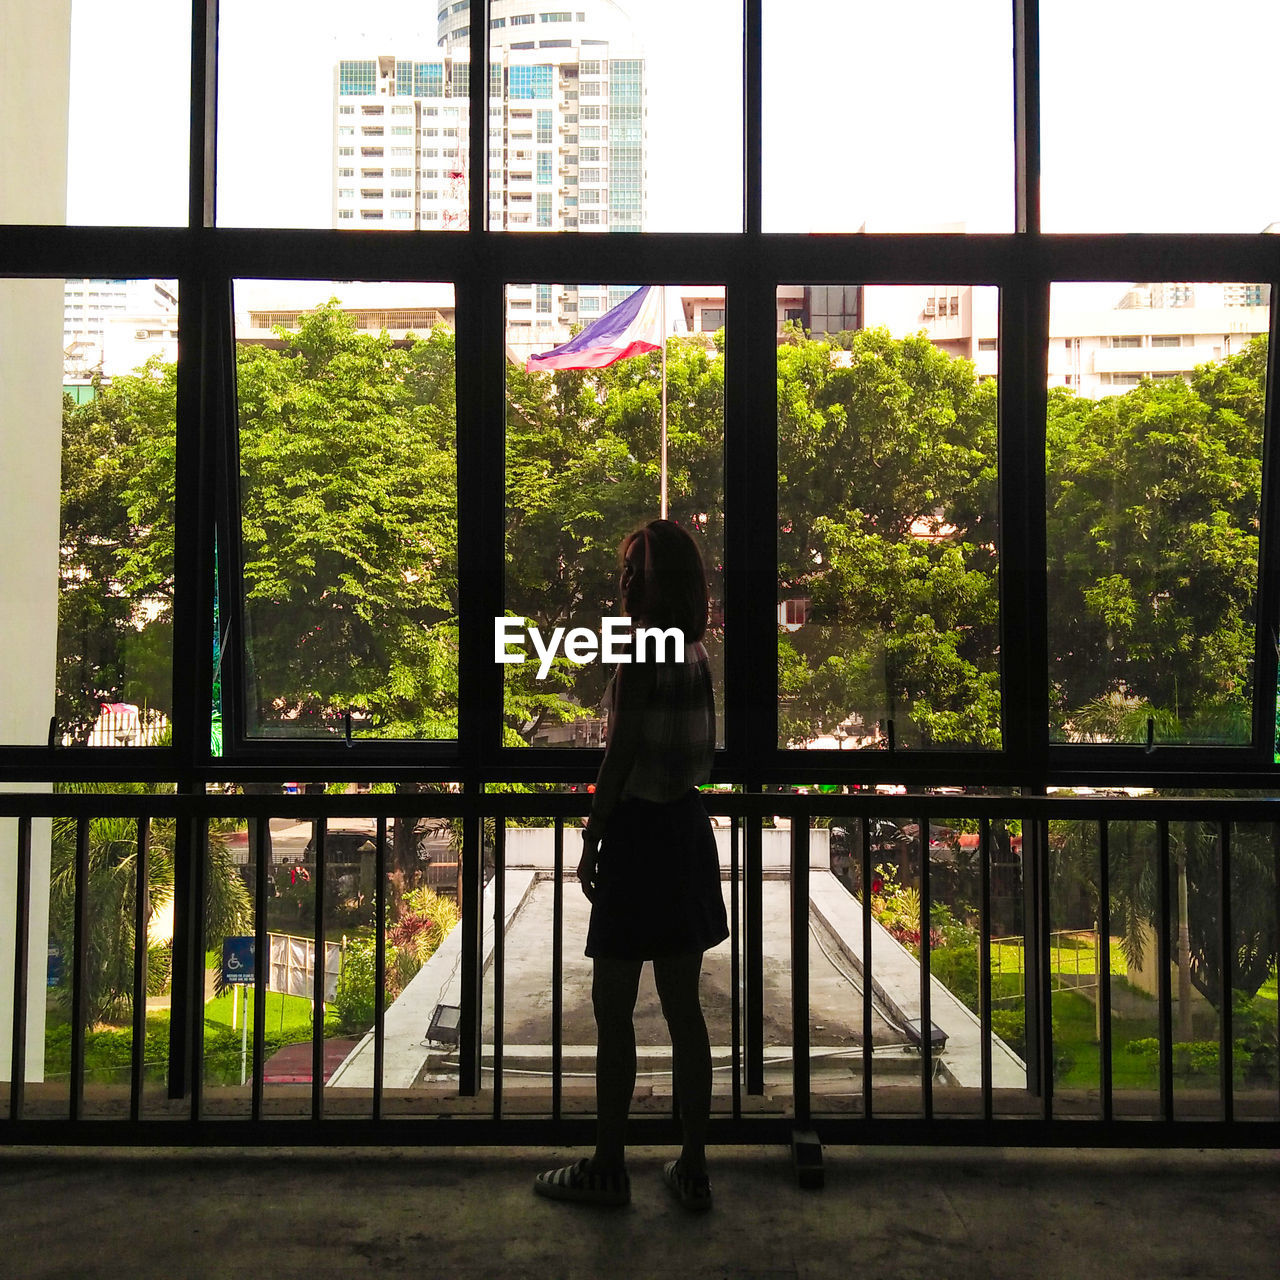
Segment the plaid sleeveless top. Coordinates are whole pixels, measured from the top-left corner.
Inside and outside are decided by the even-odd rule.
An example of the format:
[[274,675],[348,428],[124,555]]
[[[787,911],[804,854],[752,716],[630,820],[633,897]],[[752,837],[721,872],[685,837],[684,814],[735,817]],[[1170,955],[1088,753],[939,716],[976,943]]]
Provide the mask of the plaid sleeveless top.
[[[620,793],[620,798],[637,798],[666,804],[709,780],[715,744],[714,700],[707,652],[700,641],[685,647],[685,662],[653,663],[654,689],[644,710],[637,755]],[[605,701],[612,719],[617,683],[612,681]]]

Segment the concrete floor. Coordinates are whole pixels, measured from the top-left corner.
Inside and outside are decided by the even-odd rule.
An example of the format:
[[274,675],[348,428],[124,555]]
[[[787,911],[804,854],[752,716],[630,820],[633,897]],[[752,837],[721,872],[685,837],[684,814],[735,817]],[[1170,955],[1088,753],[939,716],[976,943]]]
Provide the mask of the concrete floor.
[[931,1280],[1115,1277],[1271,1277],[1280,1255],[1280,1155],[1272,1152],[1107,1152],[892,1148],[829,1148],[823,1191],[799,1191],[783,1149],[752,1147],[713,1150],[714,1211],[692,1218],[671,1201],[659,1180],[664,1151],[637,1148],[632,1154],[633,1204],[622,1210],[590,1209],[540,1200],[529,1189],[535,1172],[582,1153],[521,1150],[208,1150],[0,1148],[0,1214],[5,1236],[0,1276],[68,1278],[383,1277],[643,1278],[927,1277]]

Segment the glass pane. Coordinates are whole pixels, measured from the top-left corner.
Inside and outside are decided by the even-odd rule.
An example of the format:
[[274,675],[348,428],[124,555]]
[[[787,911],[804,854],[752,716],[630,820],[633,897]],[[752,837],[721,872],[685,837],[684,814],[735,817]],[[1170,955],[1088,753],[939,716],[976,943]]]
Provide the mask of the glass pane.
[[1222,1116],[1219,1012],[1222,996],[1219,932],[1220,906],[1219,832],[1217,823],[1182,821],[1169,823],[1170,882],[1171,886],[1168,927],[1171,940],[1174,1114],[1177,1119],[1218,1119]]
[[[55,851],[48,818],[32,821],[26,998],[26,1021],[23,1119],[66,1119],[69,1114],[70,1044],[70,956],[74,946],[66,943],[65,889],[66,843],[65,823],[59,824]],[[12,1061],[18,820],[4,819],[0,821],[0,947],[0,1061],[7,1118]]]
[[1034,1039],[1029,1047],[1025,921],[1026,909],[1022,828],[1017,821],[996,820],[991,823],[990,852],[990,911],[987,943],[990,954],[991,990],[991,1049],[994,1115],[1013,1117],[1037,1114],[1038,1100],[1031,1091]]
[[[1224,106],[1234,121],[1256,118],[1268,110],[1272,77],[1270,53],[1280,38],[1280,12],[1270,0],[1238,0],[1218,14],[1202,4],[1172,7],[1157,0],[1137,0],[1120,6],[1101,0],[1042,0],[1040,11],[1042,154],[1042,226],[1051,232],[1260,232],[1275,220],[1280,203],[1280,181],[1273,167],[1256,165],[1256,146],[1249,130],[1226,123]],[[1082,180],[1082,146],[1088,147],[1087,180]],[[1164,176],[1156,181],[1135,180],[1138,173]],[[1194,179],[1186,166],[1196,156]]]
[[[224,0],[219,9],[218,218],[219,225],[397,230],[466,230],[469,135],[469,50],[438,48],[431,5],[408,0],[369,0],[357,7],[334,0],[314,0],[300,23],[296,6],[283,0]],[[288,94],[288,126],[263,105]]]
[[[230,820],[213,820],[209,824],[205,865],[203,1079],[203,1100],[206,1113],[212,1117],[244,1118],[249,1115],[254,1064],[254,977],[258,960],[253,946],[256,928],[249,863],[249,842],[247,825]],[[268,1056],[276,1029],[269,1016],[266,1022]],[[271,1013],[269,994],[266,1012]]]
[[935,1046],[933,1088],[935,1111],[941,1115],[981,1115],[981,1048],[979,932],[981,901],[978,821],[942,818],[929,824],[930,921],[928,934],[931,974],[931,1019],[946,1038]]
[[[1013,88],[1011,7],[1000,0],[979,0],[960,6],[936,0],[896,6],[854,5],[832,0],[765,0],[763,59],[763,227],[768,232],[1004,232],[1013,230]],[[949,122],[963,121],[964,146]]]
[[360,283],[245,281],[237,283],[236,333],[249,734],[266,737],[341,737],[347,713],[355,737],[441,739],[457,734],[456,424],[454,389],[453,288],[448,284],[389,285]]
[[[706,289],[581,285],[554,294],[561,323],[594,323],[575,350],[553,358],[554,370],[526,368],[530,356],[546,353],[556,345],[551,309],[554,286],[534,284],[507,287],[507,564],[505,602],[512,639],[505,666],[507,744],[600,747],[604,730],[602,701],[612,668],[604,652],[604,619],[622,615],[618,584],[620,544],[627,534],[660,515],[665,404],[668,515],[699,544],[711,591],[710,624],[703,639],[711,661],[718,716],[723,723],[722,677],[723,615],[722,605],[724,374],[723,336],[696,329]],[[593,643],[572,660],[564,655],[575,628],[590,632]],[[558,645],[554,658],[539,659],[535,645]],[[666,367],[659,350],[665,332]]]
[[996,472],[997,290],[955,285],[909,286],[782,286],[778,292],[778,427],[779,519],[778,647],[779,745],[800,748],[853,749],[947,746],[997,748],[1001,740]]
[[[705,0],[694,7],[672,0],[623,5],[592,2],[572,11],[527,13],[523,4],[500,0],[492,6],[489,118],[489,228],[499,231],[736,231],[742,227],[742,7],[733,0]],[[470,5],[447,5],[441,11],[442,44],[452,54],[466,55]],[[705,108],[697,128],[690,130],[688,107],[692,85]]]
[[0,527],[14,552],[0,569],[0,593],[12,606],[0,624],[0,658],[6,670],[24,671],[24,679],[0,685],[0,742],[120,747],[159,744],[167,738],[172,702],[173,499],[178,311],[176,284],[170,280],[0,281],[0,369],[4,374],[4,432],[0,436]]
[[1250,739],[1269,285],[1253,283],[1054,284],[1051,299],[1047,444],[1048,622],[1052,737],[1066,742],[1243,743]]
[[[1053,822],[1049,830],[1050,966],[1054,1067],[1053,1114],[1068,1118],[1096,1118],[1100,1115],[1101,1035],[1099,991],[1102,978],[1097,927],[1100,862],[1097,822]],[[1112,953],[1112,972],[1121,955]]]
[[1276,1119],[1280,1111],[1280,1076],[1277,1069],[1278,1028],[1276,951],[1280,925],[1277,915],[1276,882],[1280,829],[1270,824],[1232,824],[1230,837],[1231,845],[1230,907],[1233,942],[1231,953],[1229,992],[1232,1004],[1234,1114],[1241,1119]]
[[922,1112],[920,1048],[907,1032],[907,1021],[920,1019],[920,862],[918,825],[906,813],[873,819],[872,842],[873,875],[870,898],[872,916],[871,978],[882,998],[873,1021],[873,1111],[878,1116],[919,1116]]
[[1154,822],[1110,822],[1108,836],[1112,965],[1111,982],[1112,1039],[1112,1068],[1115,1115],[1149,1117],[1160,1114],[1159,1081],[1160,1070],[1158,981],[1158,939],[1156,928],[1159,919],[1157,830]]
[[0,170],[23,179],[6,181],[0,192],[0,223],[184,226],[188,208],[187,158],[189,146],[190,8],[164,0],[118,0],[109,4],[81,2],[71,4],[26,3],[6,6],[6,44],[15,52],[0,79]]

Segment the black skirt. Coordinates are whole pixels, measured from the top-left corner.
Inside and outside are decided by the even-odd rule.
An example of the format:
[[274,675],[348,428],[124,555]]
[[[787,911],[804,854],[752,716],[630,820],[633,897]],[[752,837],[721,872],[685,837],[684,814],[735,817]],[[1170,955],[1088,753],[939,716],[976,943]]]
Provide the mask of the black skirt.
[[704,952],[727,938],[729,933],[721,886],[718,854],[711,826],[699,794],[692,790],[675,802],[659,803],[631,798],[620,801],[605,826],[600,845],[596,900],[592,905],[585,955],[589,956],[641,960]]

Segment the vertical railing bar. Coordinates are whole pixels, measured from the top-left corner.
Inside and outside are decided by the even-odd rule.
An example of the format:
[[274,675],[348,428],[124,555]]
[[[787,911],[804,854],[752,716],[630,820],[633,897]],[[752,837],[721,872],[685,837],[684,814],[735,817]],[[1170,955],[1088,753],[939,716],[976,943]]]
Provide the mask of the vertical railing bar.
[[251,1090],[251,1119],[261,1121],[264,1090],[266,996],[269,986],[271,957],[267,919],[267,888],[270,871],[268,852],[270,829],[268,816],[255,816],[252,820],[254,825],[255,883],[254,980],[253,1066]]
[[924,814],[919,817],[918,836],[920,856],[920,959],[919,970],[920,992],[920,1033],[921,1079],[923,1116],[926,1123],[933,1119],[933,1098],[932,1083],[933,1067],[931,1001],[931,958],[929,942],[931,913],[929,856],[930,826],[928,815]]
[[991,959],[990,947],[991,929],[991,916],[990,820],[983,816],[979,821],[980,900],[979,907],[979,957],[980,1071],[983,1121],[990,1122],[994,1114],[992,1068],[992,1044]]
[[482,975],[480,967],[480,950],[483,938],[483,814],[477,803],[479,798],[473,794],[463,817],[462,878],[462,950],[461,963],[462,985],[459,1019],[459,1092],[461,1096],[474,1096],[479,1092],[481,1077],[480,1040],[482,1005]]
[[191,815],[182,819],[192,832],[191,851],[192,915],[187,929],[194,945],[188,947],[188,953],[193,956],[194,966],[189,970],[187,988],[190,1002],[186,1011],[188,1022],[188,1040],[191,1046],[190,1079],[190,1119],[198,1123],[203,1117],[204,1060],[203,1055],[205,997],[205,961],[207,940],[205,932],[206,868],[208,834],[207,817]]
[[1102,1119],[1109,1123],[1114,1116],[1111,997],[1111,936],[1109,822],[1103,817],[1098,823],[1100,864],[1098,929],[1098,950],[1099,988],[1098,994]]
[[807,1128],[811,1115],[811,1076],[809,1008],[809,812],[794,811],[791,817],[791,975],[793,1096],[796,1123]]
[[563,919],[564,897],[564,820],[562,814],[555,817],[553,864],[552,978],[552,1119],[557,1123],[562,1119],[563,1097]]
[[872,888],[871,811],[862,817],[861,868],[862,896],[862,1036],[863,1040],[862,1067],[862,1097],[864,1119],[871,1119],[873,1110],[873,1063],[874,1033],[873,1010],[874,982],[873,969]]
[[311,1119],[318,1122],[323,1119],[324,1105],[324,1035],[326,980],[327,973],[324,914],[327,818],[323,815],[313,823],[315,857],[313,881],[314,887],[313,930],[314,935],[312,1049],[312,1080]]
[[1230,824],[1225,818],[1219,821],[1219,941],[1221,996],[1219,1054],[1222,1118],[1224,1122],[1231,1123],[1234,1118],[1234,1078],[1232,1013],[1234,964],[1235,951],[1232,929],[1230,895],[1231,873]]
[[[386,814],[380,814],[376,820],[375,859],[375,952],[374,956],[375,980],[372,1114],[375,1121],[381,1120],[383,1111],[383,1082],[385,1062],[385,988],[386,966],[385,958],[386,918],[386,861],[388,824]],[[398,817],[397,822],[406,820]]]
[[84,1063],[85,1051],[85,992],[88,974],[87,952],[88,945],[89,818],[82,816],[77,818],[74,873],[74,914],[72,972],[72,1014],[70,1076],[70,1118],[74,1122],[83,1118]]
[[762,839],[760,814],[749,815],[746,830],[746,882],[744,888],[744,908],[746,940],[746,1063],[747,1091],[749,1095],[762,1096],[764,1092],[764,1031],[762,885]]
[[[1280,824],[1272,822],[1271,827],[1271,836],[1273,860],[1273,883],[1275,887],[1275,897],[1273,908],[1275,912],[1274,925],[1280,925]],[[1280,1043],[1280,999],[1277,1003],[1276,1020],[1277,1039]],[[1280,1105],[1280,1072],[1277,1072],[1277,1104]],[[1273,291],[1273,306],[1278,305],[1275,294]]]
[[739,818],[731,815],[730,822],[730,988],[732,1117],[736,1123],[742,1117],[742,1073],[741,1069],[742,1027],[740,920],[740,873]]
[[503,1068],[503,1025],[505,1013],[504,998],[505,976],[504,970],[505,952],[504,926],[505,908],[505,817],[498,813],[495,817],[494,864],[494,934],[492,967],[493,977],[493,1119],[498,1122],[502,1117]]
[[149,849],[150,819],[145,816],[137,818],[134,899],[134,948],[130,1104],[130,1121],[140,1120],[145,1067],[146,1029],[146,1007],[148,976],[148,928],[150,913],[149,888]]
[[1158,882],[1159,916],[1157,935],[1159,1046],[1159,1082],[1161,1115],[1164,1120],[1173,1119],[1173,1093],[1172,1046],[1173,1038],[1171,972],[1172,957],[1170,921],[1171,899],[1171,881],[1169,863],[1170,850],[1168,818],[1162,817],[1157,820],[1159,864],[1157,870]]
[[29,971],[32,818],[23,814],[17,821],[14,979],[13,996],[9,1113],[11,1121],[16,1122],[22,1118],[25,1087],[28,983]]

